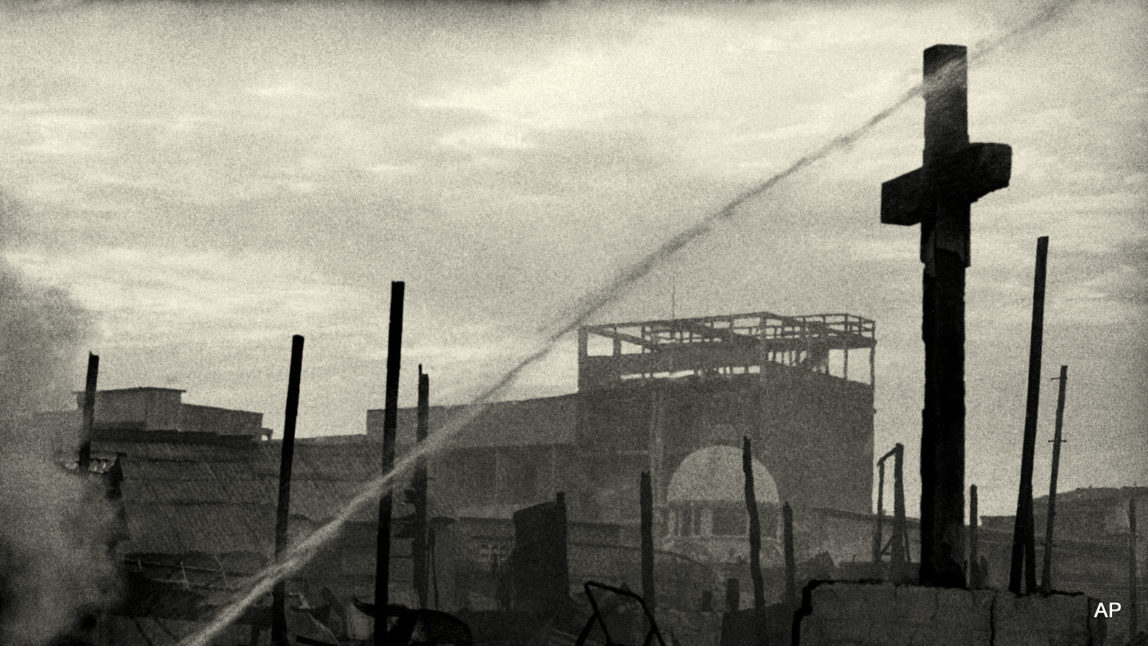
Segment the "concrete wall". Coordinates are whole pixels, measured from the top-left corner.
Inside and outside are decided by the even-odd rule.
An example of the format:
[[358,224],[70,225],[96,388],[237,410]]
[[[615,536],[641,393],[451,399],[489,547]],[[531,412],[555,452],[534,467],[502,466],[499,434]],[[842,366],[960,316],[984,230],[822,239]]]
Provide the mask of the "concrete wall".
[[1055,594],[1048,596],[1016,597],[1007,591],[987,590],[965,590],[859,583],[825,582],[807,587],[797,643],[803,646],[841,645],[860,646],[1027,646],[1103,645],[1105,628],[1103,618],[1091,619],[1098,602],[1084,595]]
[[[97,391],[94,423],[97,427],[104,426],[141,425],[144,430],[180,430],[182,408],[181,399],[183,391],[172,389],[146,388],[132,388],[132,389]],[[82,409],[83,401],[83,392],[78,397],[78,405]]]
[[229,435],[259,435],[262,431],[263,414],[261,413],[189,404],[184,404],[182,408],[180,430],[186,432],[205,432]]

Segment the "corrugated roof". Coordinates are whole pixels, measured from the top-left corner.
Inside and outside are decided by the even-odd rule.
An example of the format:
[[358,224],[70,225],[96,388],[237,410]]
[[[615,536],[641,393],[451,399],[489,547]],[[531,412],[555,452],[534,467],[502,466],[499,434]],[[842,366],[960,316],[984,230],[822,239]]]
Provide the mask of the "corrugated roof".
[[[272,551],[277,503],[281,442],[259,442],[238,446],[118,441],[98,444],[99,451],[120,453],[124,479],[121,485],[129,536],[124,548],[127,553],[166,554],[206,553],[215,554],[248,552],[266,555]],[[296,443],[293,462],[291,498],[291,535],[329,521],[380,472],[379,444],[364,439],[354,444]],[[369,505],[354,517],[357,521],[375,523],[377,506]],[[412,511],[397,494],[394,503],[394,516],[408,515]],[[430,516],[450,515],[432,499]]]

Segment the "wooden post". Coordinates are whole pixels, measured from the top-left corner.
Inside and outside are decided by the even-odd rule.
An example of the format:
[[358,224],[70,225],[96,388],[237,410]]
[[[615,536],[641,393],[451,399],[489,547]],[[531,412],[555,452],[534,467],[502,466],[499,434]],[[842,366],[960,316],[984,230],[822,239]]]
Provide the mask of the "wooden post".
[[745,500],[749,519],[750,573],[753,585],[754,605],[754,621],[757,645],[764,646],[767,642],[763,576],[760,561],[761,542],[760,521],[757,505],[752,466],[753,462],[750,438],[746,435],[743,439],[743,468],[745,483]]
[[91,446],[94,423],[94,414],[97,392],[97,387],[99,356],[89,352],[89,357],[87,371],[82,412],[82,421],[78,460],[78,472],[82,477],[86,477],[90,469],[91,453]]
[[1046,524],[1046,535],[1044,549],[1041,590],[1046,594],[1052,590],[1052,557],[1054,546],[1054,524],[1060,451],[1060,446],[1062,442],[1062,432],[1067,376],[1067,366],[1062,365],[1060,370],[1058,399],[1056,413],[1051,472]]
[[[298,408],[304,336],[294,335],[292,341],[288,388],[286,403],[279,475],[275,536],[275,559],[277,563],[287,549],[287,537],[290,506],[290,491],[296,421]],[[274,586],[272,596],[272,612],[271,641],[273,646],[288,646],[290,640],[287,633],[286,616],[286,579],[280,579]]]
[[652,611],[656,606],[656,601],[654,571],[653,513],[653,503],[651,479],[650,473],[643,471],[640,477],[640,512],[642,593],[647,605]]
[[1138,633],[1138,619],[1139,615],[1138,600],[1138,583],[1136,550],[1137,538],[1135,497],[1130,497],[1129,502],[1128,516],[1129,522],[1129,601],[1131,608],[1129,631],[1130,642]]
[[1039,399],[1045,291],[1046,268],[1048,237],[1043,236],[1038,239],[1036,260],[1031,331],[1026,414],[1023,440],[1021,474],[1018,496],[1017,513],[1015,518],[1009,590],[1015,594],[1022,593],[1022,575],[1025,593],[1036,592],[1034,520],[1033,513],[1032,478]]
[[968,568],[970,589],[979,589],[983,584],[979,565],[978,542],[978,526],[979,522],[977,489],[977,485],[970,485],[969,525],[969,561]]
[[881,570],[883,546],[883,533],[884,501],[883,497],[885,468],[884,470],[884,457],[877,462],[878,470],[878,491],[877,506],[874,531],[871,544],[873,567],[874,565],[874,577],[881,578]]
[[903,458],[904,448],[902,444],[898,443],[877,461],[879,477],[879,484],[876,529],[872,545],[874,565],[878,567],[875,576],[881,577],[880,565],[884,551],[883,525],[884,513],[883,493],[884,485],[885,461],[891,457],[894,458],[894,517],[893,528],[889,542],[890,550],[890,562],[886,577],[890,580],[900,582],[906,577],[906,571],[909,558],[908,551],[908,537],[906,520],[903,481]]
[[908,536],[903,478],[904,446],[900,443],[896,443],[894,449],[894,534],[891,550],[891,571],[896,582],[901,582],[907,575],[907,568],[909,560],[908,545]]
[[783,507],[783,534],[785,569],[786,603],[792,608],[796,608],[798,604],[796,589],[796,569],[793,539],[793,512],[789,502],[784,502]]
[[[413,581],[420,608],[428,608],[429,598],[427,570],[428,481],[427,460],[423,455],[417,460],[413,480],[414,497],[415,533],[412,543],[412,559]],[[429,430],[429,376],[423,373],[421,363],[418,367],[418,387],[416,440],[419,446],[427,439]]]
[[934,45],[924,51],[924,147],[922,167],[882,184],[881,222],[900,225],[920,225],[920,259],[924,266],[922,281],[922,337],[925,349],[925,399],[922,414],[921,459],[921,552],[920,583],[933,586],[964,587],[963,567],[956,561],[963,556],[965,437],[965,395],[964,368],[966,268],[970,265],[970,204],[990,192],[1007,186],[1011,173],[1011,148],[1001,144],[970,144],[968,132],[967,88],[967,49],[959,45]]
[[[388,334],[388,351],[386,373],[382,469],[384,475],[390,472],[394,466],[402,329],[405,282],[395,280],[391,285],[390,315]],[[387,487],[379,502],[376,564],[374,629],[373,642],[375,646],[382,646],[386,643],[387,621],[387,608],[389,601],[389,577],[391,529],[391,515],[393,503],[393,487]]]

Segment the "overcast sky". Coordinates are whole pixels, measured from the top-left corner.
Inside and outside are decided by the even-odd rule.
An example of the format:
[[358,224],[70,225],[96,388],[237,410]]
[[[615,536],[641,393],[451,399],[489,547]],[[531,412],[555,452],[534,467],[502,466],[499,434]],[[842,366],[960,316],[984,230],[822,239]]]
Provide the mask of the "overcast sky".
[[[186,388],[185,402],[261,411],[277,435],[281,428],[291,333],[306,336],[299,434],[362,433],[366,409],[382,407],[389,281],[407,281],[402,402],[413,405],[415,364],[430,371],[434,403],[463,403],[530,351],[578,300],[673,235],[838,134],[853,129],[920,81],[921,50],[938,42],[970,45],[1006,32],[1042,6],[1028,1],[1003,11],[989,3],[700,3],[398,4],[216,4],[130,2],[109,4],[6,4],[0,39],[0,185],[6,207],[3,258],[31,282],[66,289],[95,321],[59,390],[81,389],[87,349],[101,354],[100,387],[161,386]],[[1070,365],[1061,488],[1148,483],[1148,239],[1143,231],[1148,193],[1148,14],[1139,2],[1084,2],[986,56],[970,72],[970,138],[1013,145],[1012,186],[973,205],[973,265],[968,273],[968,482],[979,484],[984,513],[1012,513],[1020,464],[1035,238],[1051,236],[1036,490],[1046,489],[1058,366]],[[783,314],[850,312],[877,320],[876,444],[879,454],[899,441],[907,445],[910,500],[916,501],[923,370],[917,230],[879,224],[880,183],[921,164],[923,102],[917,98],[850,147],[796,174],[740,209],[737,217],[666,261],[593,318],[598,322],[668,317],[672,282],[680,316],[767,310]],[[576,388],[576,340],[567,336],[505,394],[512,398],[571,392]]]

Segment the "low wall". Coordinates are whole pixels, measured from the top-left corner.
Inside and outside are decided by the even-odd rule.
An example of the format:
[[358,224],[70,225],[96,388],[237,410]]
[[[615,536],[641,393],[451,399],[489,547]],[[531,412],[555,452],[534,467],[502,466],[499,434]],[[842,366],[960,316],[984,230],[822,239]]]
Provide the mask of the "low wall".
[[1009,592],[993,590],[969,590],[904,586],[881,583],[816,582],[806,588],[795,644],[803,646],[825,645],[874,646],[1064,646],[1073,645],[1101,646],[1104,642],[1104,618],[1091,618],[1098,602],[1084,595],[1056,593],[1046,596],[1017,597]]

